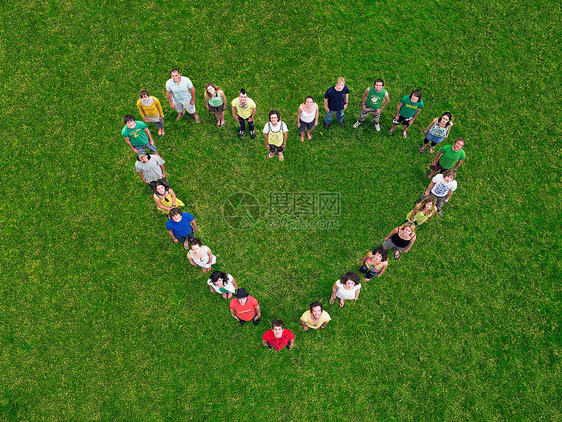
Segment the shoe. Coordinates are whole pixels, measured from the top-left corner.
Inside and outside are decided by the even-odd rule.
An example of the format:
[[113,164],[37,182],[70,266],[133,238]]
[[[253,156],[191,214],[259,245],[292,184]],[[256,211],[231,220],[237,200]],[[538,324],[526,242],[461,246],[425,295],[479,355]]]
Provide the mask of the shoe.
[[255,131],[251,130],[250,133],[250,135],[251,139],[255,139],[256,135]]
[[378,124],[374,124],[374,126],[377,132],[380,132],[381,128],[380,130],[380,125]]
[[358,121],[354,123],[353,128],[358,128],[360,126],[361,122]]
[[439,217],[443,217],[443,213],[442,210],[438,210],[438,215]]
[[279,152],[278,154],[280,162],[281,161],[282,161],[284,160],[284,156],[282,152]]
[[345,127],[345,121],[343,120],[339,122],[339,123],[341,127]]
[[325,122],[324,123],[324,129],[328,129],[329,128],[329,124]]
[[245,133],[245,131],[240,130],[238,134],[239,139],[240,138],[244,138],[243,137]]
[[272,152],[270,152],[267,157],[268,158],[270,159],[274,157],[275,154]]
[[390,137],[391,136],[393,135],[393,132],[391,128],[388,133]]

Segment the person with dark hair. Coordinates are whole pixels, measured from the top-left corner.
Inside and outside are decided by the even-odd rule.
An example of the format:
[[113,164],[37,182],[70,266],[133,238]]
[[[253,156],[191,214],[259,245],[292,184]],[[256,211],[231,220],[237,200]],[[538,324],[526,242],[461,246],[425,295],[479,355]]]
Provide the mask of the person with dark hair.
[[159,154],[149,155],[142,149],[138,151],[137,161],[135,165],[135,168],[142,181],[147,184],[154,193],[156,190],[156,185],[160,183],[167,187],[170,186],[167,180],[164,165],[165,162]]
[[188,250],[187,257],[191,265],[201,267],[203,272],[206,273],[211,271],[213,266],[216,262],[216,258],[208,247],[202,244],[199,238],[193,238],[190,243],[190,249]]
[[348,105],[349,99],[349,90],[343,77],[339,77],[337,81],[336,85],[327,90],[324,97],[324,105],[326,113],[327,113],[324,122],[324,128],[328,129],[333,117],[333,113],[336,113],[336,119],[340,125],[340,126],[345,127],[344,116],[344,112]]
[[438,215],[441,217],[443,216],[442,207],[443,203],[448,202],[452,194],[457,188],[457,181],[455,180],[456,174],[456,170],[450,169],[443,172],[443,174],[438,174],[433,177],[428,187],[419,201],[422,201],[431,196],[435,198]]
[[387,257],[387,253],[385,249],[381,247],[376,247],[372,252],[368,252],[363,258],[360,263],[361,265],[360,272],[365,275],[364,281],[369,281],[375,276],[379,277],[383,274],[386,269],[388,264]]
[[301,326],[305,331],[311,328],[316,329],[321,328],[325,328],[331,319],[330,315],[323,309],[323,305],[319,302],[316,301],[311,303],[308,310],[304,312],[300,319]]
[[240,139],[244,136],[246,128],[246,122],[248,122],[251,140],[256,136],[254,128],[254,118],[256,111],[256,103],[250,98],[249,98],[245,89],[241,89],[238,97],[234,98],[231,103],[233,118],[239,122],[240,127],[238,135]]
[[178,208],[172,208],[168,214],[169,218],[166,224],[166,228],[170,236],[175,243],[183,242],[185,250],[189,250],[189,239],[194,239],[194,233],[198,228],[194,217],[190,214],[182,211]]
[[448,138],[453,122],[451,121],[452,117],[451,113],[445,112],[442,116],[438,118],[434,118],[433,120],[424,132],[425,138],[423,143],[419,150],[422,154],[430,141],[431,145],[429,151],[432,155],[435,146]]
[[400,124],[402,125],[403,138],[407,138],[407,130],[415,120],[424,106],[424,104],[421,98],[421,90],[414,90],[409,96],[407,95],[402,98],[397,107],[396,115],[393,121],[393,125],[389,131],[389,135],[392,135],[396,127]]
[[373,86],[367,87],[363,94],[361,111],[356,122],[352,127],[357,128],[362,123],[369,114],[371,114],[372,120],[373,123],[377,132],[380,131],[379,119],[382,111],[389,102],[389,93],[383,88],[384,84],[383,79],[376,79]]
[[236,293],[234,298],[231,301],[229,305],[232,317],[236,319],[242,326],[247,322],[252,321],[253,325],[258,325],[261,314],[258,301],[253,297],[248,295],[248,294],[244,288],[239,288]]
[[145,148],[151,152],[156,154],[156,147],[147,125],[143,122],[135,120],[134,116],[130,115],[126,115],[124,118],[125,125],[122,130],[121,135],[134,153],[138,153],[140,151],[145,151]]
[[158,129],[158,136],[164,136],[164,124],[163,120],[164,116],[160,101],[156,97],[150,96],[146,89],[142,89],[140,92],[140,97],[137,101],[137,106],[140,114],[145,124],[149,122],[153,122]]
[[265,146],[269,151],[268,158],[272,158],[276,155],[278,155],[280,161],[284,161],[284,156],[282,152],[286,146],[288,129],[286,124],[281,120],[279,111],[275,110],[271,110],[268,115],[269,121],[264,127],[263,132],[264,134]]
[[345,300],[356,300],[359,295],[361,287],[361,281],[358,275],[354,272],[349,272],[344,274],[341,278],[334,283],[331,296],[329,300],[329,304],[333,304],[335,299],[338,298],[339,300],[340,307],[343,307],[345,303]]
[[155,185],[154,194],[153,198],[159,210],[164,214],[168,214],[170,210],[174,207],[179,207],[184,206],[184,203],[176,197],[174,190],[170,187],[165,185],[162,181],[157,181]]
[[299,106],[297,113],[297,125],[299,129],[300,133],[300,138],[301,142],[304,142],[304,134],[306,129],[306,135],[309,141],[311,138],[311,131],[316,127],[318,123],[319,113],[319,109],[318,104],[315,103],[312,96],[306,96],[304,103]]
[[385,239],[382,245],[384,249],[393,249],[395,259],[400,259],[401,250],[406,253],[410,250],[416,240],[415,227],[415,223],[406,222],[400,226],[393,229]]
[[218,271],[214,271],[207,282],[210,287],[211,292],[220,294],[225,299],[231,299],[237,288],[238,288],[234,277],[229,274]]
[[430,172],[427,177],[432,178],[437,173],[442,173],[446,170],[452,169],[456,171],[460,166],[466,157],[465,153],[463,149],[465,142],[463,138],[458,138],[453,145],[445,145],[440,148],[430,166]]
[[205,89],[204,96],[207,110],[213,112],[217,120],[216,126],[219,127],[225,125],[224,116],[226,105],[226,98],[223,90],[218,87],[212,83],[207,83]]
[[166,93],[171,108],[175,109],[178,113],[176,120],[178,120],[183,116],[186,111],[193,116],[195,122],[200,122],[200,119],[196,112],[194,97],[195,99],[195,90],[191,80],[187,77],[181,76],[179,71],[177,69],[173,69],[171,73],[171,78],[166,83]]
[[262,338],[262,345],[266,347],[270,350],[277,349],[275,350],[279,351],[284,348],[291,350],[294,346],[294,339],[295,337],[293,332],[285,328],[283,321],[278,318],[273,320],[271,326],[273,328],[265,332]]

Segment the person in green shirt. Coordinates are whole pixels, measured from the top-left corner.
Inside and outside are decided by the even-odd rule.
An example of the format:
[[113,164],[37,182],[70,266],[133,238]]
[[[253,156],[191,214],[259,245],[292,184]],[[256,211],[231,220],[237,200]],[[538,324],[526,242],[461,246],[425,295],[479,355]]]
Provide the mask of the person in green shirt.
[[125,127],[123,127],[121,134],[125,141],[134,153],[138,153],[140,149],[143,151],[147,148],[151,153],[156,153],[156,147],[148,127],[144,122],[135,120],[134,116],[130,115],[126,115],[124,118]]
[[402,125],[402,130],[403,138],[407,138],[407,130],[416,119],[424,105],[421,96],[421,90],[415,90],[408,96],[404,96],[398,104],[396,115],[393,121],[393,125],[389,131],[389,135],[392,135],[396,127],[400,124]]
[[377,132],[380,131],[379,119],[382,111],[389,101],[389,93],[383,88],[384,84],[383,79],[376,79],[373,86],[367,87],[363,94],[362,101],[362,107],[357,120],[353,127],[357,128],[370,113],[371,115],[373,123]]
[[457,170],[465,159],[465,153],[462,149],[465,144],[464,138],[460,138],[455,141],[454,145],[446,145],[440,148],[435,157],[430,167],[431,170],[427,177],[431,179],[436,173],[441,173],[446,170],[450,169]]

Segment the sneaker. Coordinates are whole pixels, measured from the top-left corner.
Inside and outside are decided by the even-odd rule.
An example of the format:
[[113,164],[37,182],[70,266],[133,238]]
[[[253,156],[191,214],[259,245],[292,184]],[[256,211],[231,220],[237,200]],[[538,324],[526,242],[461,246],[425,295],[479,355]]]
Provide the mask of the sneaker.
[[324,123],[324,129],[328,129],[329,128],[329,124],[325,122]]
[[282,152],[278,152],[279,160],[282,161],[284,160],[284,156]]
[[374,124],[374,126],[377,132],[380,132],[381,128],[380,130],[380,125],[378,124]]
[[443,213],[442,210],[438,210],[438,215],[439,217],[443,217]]
[[255,139],[256,135],[255,131],[251,130],[250,133],[250,135],[251,139]]
[[345,121],[343,120],[339,122],[339,123],[341,127],[345,127]]
[[239,139],[240,138],[244,138],[243,137],[245,133],[245,131],[240,130],[238,134]]
[[358,121],[354,123],[353,128],[358,128],[360,126],[361,122]]
[[272,152],[270,152],[267,157],[268,158],[270,159],[274,157],[275,154]]

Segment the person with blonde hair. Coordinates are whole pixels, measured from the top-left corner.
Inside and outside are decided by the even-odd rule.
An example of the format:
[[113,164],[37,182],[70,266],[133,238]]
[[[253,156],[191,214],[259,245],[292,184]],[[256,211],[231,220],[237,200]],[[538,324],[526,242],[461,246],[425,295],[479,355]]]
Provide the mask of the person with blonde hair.
[[164,121],[163,123],[164,115],[160,101],[156,97],[150,96],[146,89],[142,89],[140,92],[140,97],[137,101],[137,106],[144,123],[153,122],[158,129],[158,136],[164,136]]
[[416,239],[415,228],[415,223],[407,222],[393,229],[385,239],[381,246],[385,249],[393,249],[395,259],[399,259],[402,251],[407,253],[411,248]]
[[223,90],[218,87],[212,83],[207,83],[205,88],[204,95],[207,110],[212,112],[215,114],[217,121],[216,127],[224,126],[225,122],[224,120],[224,116],[226,105],[226,98]]
[[417,226],[427,222],[434,216],[437,211],[436,203],[437,201],[435,197],[431,196],[427,196],[416,204],[411,212],[408,212],[406,216],[406,221],[413,223]]
[[349,99],[349,90],[343,77],[339,77],[337,81],[336,85],[327,90],[324,97],[324,105],[326,113],[327,113],[324,122],[324,128],[328,129],[333,117],[333,113],[336,113],[336,119],[342,127],[345,127],[344,116],[344,110],[347,108]]

